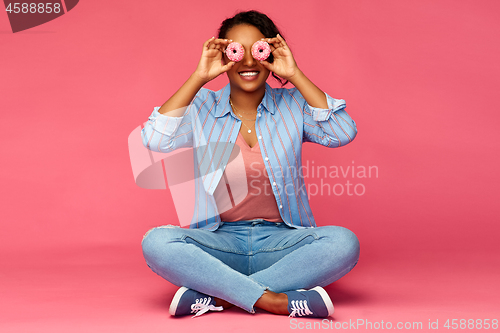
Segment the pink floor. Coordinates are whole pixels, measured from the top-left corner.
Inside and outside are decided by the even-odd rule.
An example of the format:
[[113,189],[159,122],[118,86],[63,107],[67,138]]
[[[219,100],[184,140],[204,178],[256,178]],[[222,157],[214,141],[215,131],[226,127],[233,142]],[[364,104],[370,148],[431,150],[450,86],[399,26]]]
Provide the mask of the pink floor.
[[362,255],[358,266],[346,276],[326,288],[334,302],[335,312],[330,322],[312,319],[291,320],[285,316],[277,316],[260,311],[254,316],[234,307],[221,313],[209,313],[195,319],[189,317],[173,318],[168,313],[168,306],[176,288],[149,270],[144,261],[139,246],[122,247],[66,248],[61,252],[40,252],[36,254],[18,253],[5,263],[1,275],[0,332],[171,332],[175,330],[187,330],[191,332],[284,332],[303,328],[330,329],[353,329],[364,330],[372,325],[373,329],[390,326],[423,324],[419,331],[427,331],[429,323],[438,321],[439,330],[447,330],[444,326],[447,319],[475,319],[499,319],[500,315],[498,278],[500,263],[498,256],[492,258],[485,253],[448,254],[444,252],[434,253],[404,253],[382,258],[371,257],[367,254]]

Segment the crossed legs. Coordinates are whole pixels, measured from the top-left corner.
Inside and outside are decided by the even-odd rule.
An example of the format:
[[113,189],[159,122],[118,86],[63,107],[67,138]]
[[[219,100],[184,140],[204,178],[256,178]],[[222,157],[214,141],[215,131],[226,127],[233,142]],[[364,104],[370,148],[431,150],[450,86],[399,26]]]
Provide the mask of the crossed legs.
[[254,306],[274,313],[287,314],[285,291],[323,286],[330,284],[349,272],[356,264],[359,257],[359,243],[356,236],[350,230],[336,226],[329,226],[313,228],[295,229],[279,224],[267,222],[244,225],[228,222],[215,231],[209,231],[202,229],[185,229],[173,226],[161,226],[149,230],[144,237],[142,243],[143,252],[147,265],[156,273],[175,285],[190,288],[218,299],[218,304],[227,307],[233,304],[249,312],[254,313]]

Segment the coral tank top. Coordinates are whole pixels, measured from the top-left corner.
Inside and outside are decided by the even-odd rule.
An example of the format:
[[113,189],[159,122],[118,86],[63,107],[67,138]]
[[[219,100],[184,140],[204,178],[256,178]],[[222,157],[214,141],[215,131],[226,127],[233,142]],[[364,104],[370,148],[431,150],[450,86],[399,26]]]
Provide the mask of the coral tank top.
[[235,145],[239,146],[241,155],[238,157],[238,149],[234,147],[230,159],[214,192],[214,196],[222,222],[231,222],[243,220],[248,220],[260,218],[272,222],[283,222],[271,186],[261,153],[258,141],[254,147],[250,147],[239,131]]

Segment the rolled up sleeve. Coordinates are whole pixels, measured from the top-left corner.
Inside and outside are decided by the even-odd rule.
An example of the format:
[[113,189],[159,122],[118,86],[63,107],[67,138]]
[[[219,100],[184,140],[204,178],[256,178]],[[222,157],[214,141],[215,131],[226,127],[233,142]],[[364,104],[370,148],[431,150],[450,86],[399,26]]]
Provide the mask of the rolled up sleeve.
[[297,89],[295,92],[303,101],[304,128],[303,135],[303,142],[313,142],[331,148],[343,146],[351,142],[355,137],[357,133],[357,127],[355,122],[345,110],[346,104],[345,100],[333,98],[325,93],[328,105],[328,109],[317,108],[309,105]]
[[156,152],[169,152],[182,147],[188,147],[192,146],[192,130],[189,112],[192,105],[191,103],[182,117],[173,117],[158,113],[159,106],[154,107],[154,109],[141,131],[142,141],[144,146],[149,149]]

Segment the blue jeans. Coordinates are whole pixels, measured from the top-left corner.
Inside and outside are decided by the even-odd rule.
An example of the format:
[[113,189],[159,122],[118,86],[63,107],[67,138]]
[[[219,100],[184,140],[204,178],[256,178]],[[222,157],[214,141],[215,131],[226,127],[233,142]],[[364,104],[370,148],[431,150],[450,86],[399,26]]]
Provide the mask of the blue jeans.
[[335,226],[327,226],[311,228],[292,228],[283,223],[268,222],[262,219],[254,219],[234,222],[225,222],[215,231],[200,229],[187,229],[169,225],[161,226],[149,230],[143,237],[142,248],[147,265],[156,273],[173,284],[186,287],[214,297],[220,298],[249,312],[254,313],[253,305],[267,289],[277,293],[300,289],[308,289],[317,286],[325,286],[337,280],[349,272],[357,263],[359,256],[359,243],[356,235],[346,228]]

